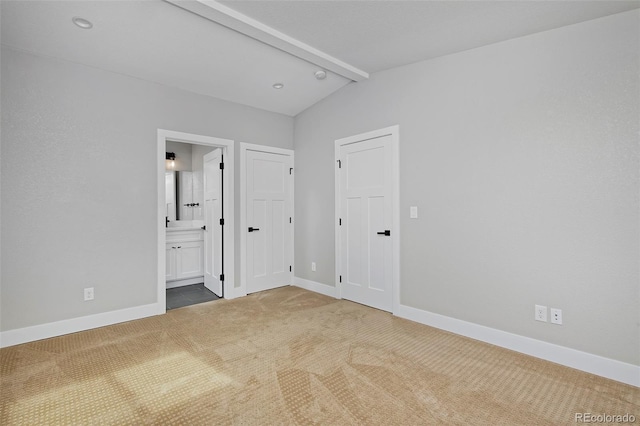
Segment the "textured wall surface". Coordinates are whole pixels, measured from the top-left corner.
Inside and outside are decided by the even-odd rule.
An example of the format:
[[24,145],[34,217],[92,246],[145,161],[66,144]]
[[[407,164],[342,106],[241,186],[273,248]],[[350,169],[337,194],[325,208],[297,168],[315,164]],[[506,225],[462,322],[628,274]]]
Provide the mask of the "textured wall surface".
[[[377,73],[369,81],[352,84],[298,115],[295,124],[296,173],[296,276],[334,286],[334,140],[396,124],[400,124],[401,304],[633,364],[640,365],[639,134],[640,99],[639,75],[639,12],[632,11]],[[533,321],[534,303],[563,309],[564,326]],[[411,205],[420,207],[419,220],[408,219]],[[317,273],[309,270],[312,261],[317,263]]]
[[[2,231],[1,283],[2,287],[0,330],[4,331],[152,303],[156,303],[157,285],[157,208],[156,153],[158,128],[292,149],[293,118],[215,99],[67,62],[40,57],[3,48],[1,53],[2,125],[1,165]],[[84,287],[95,287],[95,301],[83,302]],[[236,214],[240,202],[236,196]]]

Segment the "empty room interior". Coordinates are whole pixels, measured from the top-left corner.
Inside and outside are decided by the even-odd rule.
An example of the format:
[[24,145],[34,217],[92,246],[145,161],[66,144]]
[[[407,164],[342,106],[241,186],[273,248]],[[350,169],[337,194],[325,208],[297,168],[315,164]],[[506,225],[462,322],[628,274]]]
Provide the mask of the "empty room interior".
[[216,1],[210,0],[64,1],[0,0],[0,424],[552,424],[640,422],[640,1]]

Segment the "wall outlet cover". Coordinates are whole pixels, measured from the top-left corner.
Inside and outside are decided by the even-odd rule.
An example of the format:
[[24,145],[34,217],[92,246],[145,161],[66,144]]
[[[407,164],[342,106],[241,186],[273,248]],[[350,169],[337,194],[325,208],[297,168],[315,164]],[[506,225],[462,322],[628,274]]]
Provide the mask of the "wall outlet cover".
[[90,288],[85,288],[84,291],[84,301],[94,300],[94,288],[92,287]]
[[538,321],[547,322],[547,307],[545,306],[539,305],[535,305],[535,320]]

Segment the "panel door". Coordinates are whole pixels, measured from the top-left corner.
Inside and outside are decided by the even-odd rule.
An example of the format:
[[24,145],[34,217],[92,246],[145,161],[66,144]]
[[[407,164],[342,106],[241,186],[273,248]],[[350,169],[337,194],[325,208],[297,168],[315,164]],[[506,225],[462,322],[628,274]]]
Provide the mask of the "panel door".
[[397,230],[391,229],[392,221],[392,175],[391,136],[385,136],[340,146],[340,154],[341,168],[339,169],[340,199],[340,256],[341,292],[343,298],[387,311],[392,311],[393,243]]
[[290,173],[293,163],[292,156],[254,151],[247,151],[246,162],[246,222],[248,226],[247,233],[247,294],[292,284],[292,280],[293,242],[290,219],[292,215],[292,177]]
[[223,225],[219,224],[222,217],[222,190],[221,181],[222,171],[219,167],[223,160],[222,155],[222,150],[218,148],[205,155],[203,159],[204,212],[205,226],[203,234],[204,238],[204,286],[221,298],[223,295],[222,283],[221,276],[223,273],[222,268],[223,248],[222,244],[223,232]]

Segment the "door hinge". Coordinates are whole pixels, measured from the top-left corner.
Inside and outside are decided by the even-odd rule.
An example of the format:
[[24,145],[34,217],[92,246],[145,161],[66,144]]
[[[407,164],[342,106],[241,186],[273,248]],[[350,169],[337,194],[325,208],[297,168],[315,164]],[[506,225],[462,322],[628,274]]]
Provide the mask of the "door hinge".
[[341,169],[341,160],[338,159],[337,161],[339,169],[340,167]]
[[340,274],[339,279],[340,284],[342,281],[342,277]]
[[292,223],[292,219],[290,216],[289,221],[289,223]]
[[291,175],[293,170],[293,168],[290,168],[289,171],[290,176]]
[[224,225],[225,224],[224,219],[225,218],[221,218],[219,221],[220,226],[221,225]]
[[289,267],[290,272],[292,272],[292,266]]
[[224,163],[220,163],[220,166],[219,166],[222,171],[224,168]]
[[224,281],[224,274],[221,274],[219,277],[220,281]]
[[339,219],[339,226],[343,225],[342,224],[342,221],[340,217]]

